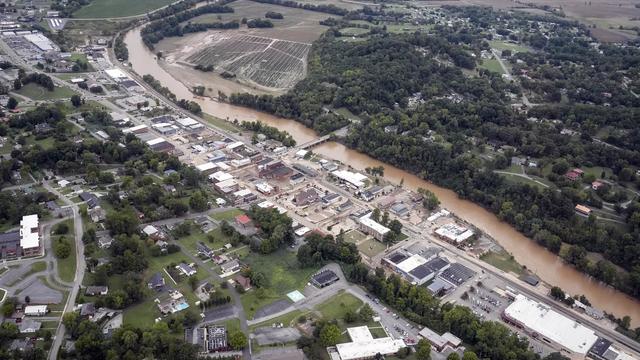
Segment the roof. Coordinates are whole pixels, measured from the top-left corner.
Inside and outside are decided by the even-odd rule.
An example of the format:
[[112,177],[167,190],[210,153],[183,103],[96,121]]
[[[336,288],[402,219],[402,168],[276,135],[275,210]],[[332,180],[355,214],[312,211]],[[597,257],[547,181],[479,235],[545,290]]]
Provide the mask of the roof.
[[185,117],[187,118],[184,118],[176,120],[177,121],[175,122],[184,127],[187,127],[192,126],[197,124],[199,123],[195,120],[189,117]]
[[427,288],[432,294],[436,294],[440,292],[442,290],[447,290],[453,288],[453,285],[439,277],[437,277]]
[[336,273],[330,270],[324,270],[320,272],[319,272],[312,277],[314,281],[321,285],[334,282],[338,280],[339,278]]
[[390,229],[380,224],[369,217],[369,215],[365,215],[365,216],[359,219],[359,222],[376,232],[383,235],[390,231]]
[[122,79],[127,78],[127,77],[124,72],[123,72],[119,69],[114,69],[109,69],[105,70],[105,71],[109,77],[116,80],[118,79]]
[[19,329],[21,333],[27,332],[36,331],[40,329],[42,324],[39,322],[29,318],[24,318],[26,319],[22,319],[21,323],[19,325]]
[[28,305],[24,308],[24,312],[27,313],[46,313],[47,311],[47,305]]
[[196,169],[199,171],[203,172],[214,169],[217,166],[213,163],[211,162],[207,162],[196,166]]
[[149,236],[154,234],[158,232],[159,230],[155,227],[152,225],[148,225],[144,227],[142,231],[147,235]]
[[219,171],[214,173],[209,176],[210,179],[214,179],[216,182],[220,182],[232,179],[234,178],[234,176],[226,172],[222,171]]
[[354,173],[349,171],[343,170],[336,170],[331,173],[338,178],[351,184],[359,188],[364,186],[365,184],[364,182],[368,180],[366,176],[359,173]]
[[419,335],[426,339],[427,340],[433,345],[438,348],[441,348],[446,345],[447,341],[446,339],[432,330],[426,327],[419,332]]
[[244,225],[250,223],[251,221],[251,219],[246,214],[242,214],[235,217],[236,222],[237,222]]
[[591,347],[595,344],[598,338],[594,331],[581,324],[558,313],[545,304],[539,303],[518,293],[514,302],[505,309],[504,313],[508,318],[521,324],[542,336],[564,347],[570,351],[581,354],[586,354]]
[[359,327],[346,329],[353,341],[348,343],[338,344],[336,345],[336,349],[342,360],[348,360],[372,357],[379,353],[383,355],[397,352],[401,348],[405,347],[405,341],[393,339],[389,337],[375,339],[374,340],[367,326],[363,326]]
[[419,266],[426,263],[428,261],[421,256],[416,254],[411,256],[403,261],[401,263],[397,264],[398,269],[406,273],[410,272]]
[[23,216],[23,217],[20,223],[20,246],[24,249],[39,247],[40,244],[39,239],[39,232],[38,217],[37,213],[32,215]]
[[153,287],[160,286],[164,285],[164,279],[161,273],[159,272],[157,272],[151,277],[147,283]]
[[82,305],[82,306],[80,314],[82,316],[93,316],[95,313],[95,307],[93,303],[86,303]]

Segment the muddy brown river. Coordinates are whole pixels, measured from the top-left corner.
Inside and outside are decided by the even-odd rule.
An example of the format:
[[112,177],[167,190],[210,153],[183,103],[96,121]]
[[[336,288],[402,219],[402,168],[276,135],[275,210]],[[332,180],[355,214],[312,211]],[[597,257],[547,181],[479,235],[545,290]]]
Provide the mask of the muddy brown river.
[[[367,167],[384,166],[384,177],[391,182],[398,183],[404,180],[404,186],[413,189],[420,187],[433,191],[441,201],[442,206],[452,211],[458,216],[480,229],[493,238],[521,264],[525,266],[547,283],[558,286],[571,294],[584,294],[594,306],[619,317],[630,315],[634,326],[640,325],[640,302],[612,288],[592,279],[564,263],[560,258],[517,231],[508,224],[501,221],[492,213],[469,201],[461,199],[453,192],[423,180],[414,175],[334,142],[328,142],[314,148],[314,152],[349,165],[356,169],[362,170]],[[188,87],[165,71],[155,60],[155,55],[142,44],[139,28],[128,32],[124,39],[129,51],[129,60],[134,71],[140,75],[149,74],[153,76],[180,98],[193,99],[200,104],[204,112],[223,119],[259,120],[290,133],[298,143],[304,143],[318,137],[314,131],[295,121],[277,117],[245,108],[222,103],[209,99],[199,100],[194,98]]]

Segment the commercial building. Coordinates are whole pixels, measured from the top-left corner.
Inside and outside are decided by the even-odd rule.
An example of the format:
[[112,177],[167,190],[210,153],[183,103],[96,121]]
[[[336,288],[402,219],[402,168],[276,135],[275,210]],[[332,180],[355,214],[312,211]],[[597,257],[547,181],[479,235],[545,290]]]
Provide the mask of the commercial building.
[[330,173],[342,182],[355,189],[361,189],[365,186],[369,179],[366,176],[359,173],[356,173],[345,170],[336,170]]
[[591,348],[588,353],[589,357],[599,360],[634,360],[635,358],[628,354],[613,346],[612,342],[604,338],[599,338],[596,342]]
[[390,230],[390,229],[382,225],[370,218],[370,214],[368,214],[358,219],[358,226],[359,230],[374,237],[376,239],[383,242],[384,237]]
[[164,139],[162,138],[156,138],[148,141],[146,143],[153,151],[160,152],[169,152],[174,150],[175,146]]
[[40,236],[38,218],[37,213],[32,215],[23,216],[23,217],[20,223],[20,248],[23,256],[34,256],[40,254],[41,250],[40,243]]
[[331,270],[326,269],[315,274],[311,277],[311,281],[313,285],[319,288],[323,288],[332,284],[338,281],[339,277]]
[[460,226],[454,223],[449,223],[437,229],[435,232],[438,236],[444,239],[449,242],[459,244],[471,238],[474,234],[473,230]]
[[540,303],[528,298],[521,294],[517,294],[515,301],[504,310],[502,316],[505,322],[512,324],[522,329],[532,337],[540,340],[568,354],[575,354],[586,355],[599,338],[595,332],[574,320],[566,317],[553,310],[547,305]]
[[430,329],[425,327],[419,333],[419,335],[428,341],[435,350],[442,352],[445,348],[449,347],[455,350],[462,343],[461,339],[452,334],[448,332],[440,335]]
[[399,339],[395,339],[388,337],[374,339],[368,327],[366,326],[360,326],[346,329],[352,341],[348,343],[337,344],[334,348],[329,348],[328,350],[332,360],[352,360],[372,358],[378,354],[385,355],[394,354],[400,349],[405,347],[404,341]]

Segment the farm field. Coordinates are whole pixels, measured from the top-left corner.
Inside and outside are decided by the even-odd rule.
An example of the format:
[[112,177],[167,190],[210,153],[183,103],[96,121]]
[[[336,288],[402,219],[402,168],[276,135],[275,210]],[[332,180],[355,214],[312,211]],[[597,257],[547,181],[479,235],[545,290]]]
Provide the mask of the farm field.
[[[241,92],[256,94],[282,94],[306,76],[307,57],[313,41],[329,28],[318,23],[322,20],[326,20],[328,14],[268,4],[257,3],[246,0],[239,0],[228,5],[234,9],[234,13],[216,14],[206,14],[190,20],[195,23],[225,22],[247,18],[263,18],[268,11],[281,13],[284,19],[272,19],[274,28],[249,29],[243,24],[240,29],[230,30],[216,30],[165,39],[156,45],[156,50],[163,52],[164,56],[161,65],[175,77],[190,87],[197,85],[205,85],[205,96],[217,97],[220,90],[226,94]],[[205,73],[192,69],[196,64],[214,65],[214,71]],[[220,75],[226,72],[234,76],[225,79]],[[342,0],[323,0],[333,2]]]
[[78,10],[73,15],[77,18],[113,18],[140,15],[167,5],[171,4],[174,0],[137,0],[133,1],[129,0],[93,0],[92,2]]

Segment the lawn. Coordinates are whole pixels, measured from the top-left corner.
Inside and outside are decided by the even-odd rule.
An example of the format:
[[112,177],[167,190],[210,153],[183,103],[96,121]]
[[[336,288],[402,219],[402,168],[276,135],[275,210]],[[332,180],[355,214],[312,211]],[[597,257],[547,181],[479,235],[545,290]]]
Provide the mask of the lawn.
[[69,219],[63,222],[67,224],[69,229],[69,233],[62,235],[54,235],[52,234],[51,238],[54,243],[63,236],[65,237],[71,246],[71,250],[69,256],[63,259],[57,258],[58,270],[58,274],[61,280],[66,282],[70,282],[74,281],[75,274],[76,268],[76,248],[74,232],[74,223],[72,219]]
[[282,323],[286,327],[292,325],[292,323],[296,322],[300,316],[304,314],[301,310],[296,309],[290,312],[280,316],[260,323],[250,326],[250,330],[254,330],[261,327],[271,327],[275,323]]
[[151,296],[143,302],[126,308],[123,314],[123,324],[130,324],[140,328],[151,327],[155,323],[155,319],[161,315],[154,300],[155,300],[155,296]]
[[315,307],[321,313],[323,318],[327,320],[342,319],[348,311],[356,311],[364,304],[361,300],[350,294],[345,292],[343,292],[327,301]]
[[49,91],[41,86],[34,83],[30,83],[25,85],[19,90],[15,91],[16,93],[29,98],[33,100],[40,101],[47,100],[66,99],[77,93],[65,87],[55,87],[53,91]]
[[490,46],[495,49],[500,50],[510,50],[515,53],[516,52],[528,52],[531,50],[530,49],[524,46],[507,42],[496,40],[492,40],[494,41],[490,41]]
[[511,272],[520,275],[524,273],[524,268],[509,254],[503,250],[499,252],[490,251],[480,257],[480,259],[487,263],[496,267],[497,268],[506,272]]
[[490,70],[488,71],[495,72],[501,74],[505,73],[504,72],[498,60],[493,58],[491,59],[484,59],[483,58],[482,63],[479,67],[485,69]]
[[224,120],[210,115],[208,114],[203,114],[203,118],[212,125],[221,129],[233,132],[237,132],[242,131],[236,127],[230,122]]
[[238,209],[232,209],[227,211],[215,213],[212,214],[211,217],[216,220],[221,221],[223,220],[230,221],[234,220],[235,217],[244,213],[242,210]]
[[353,243],[356,244],[361,241],[366,239],[367,235],[359,231],[354,229],[344,233],[344,240],[349,243]]
[[77,18],[112,18],[140,15],[170,4],[175,0],[137,0],[133,1],[129,0],[94,0],[87,5],[81,8],[72,15]]
[[[201,241],[202,242],[211,249],[216,250],[221,248],[228,243],[229,243],[230,239],[222,233],[220,227],[214,229],[207,234],[204,234],[200,229],[196,229],[192,230],[192,234],[186,237],[181,238],[175,242],[188,251],[194,254],[197,252],[197,243]],[[215,239],[213,243],[209,242],[208,237],[210,234]]]
[[386,249],[386,245],[377,240],[371,238],[359,244],[357,247],[359,251],[369,257],[373,257]]
[[272,254],[264,255],[251,253],[242,260],[254,269],[263,273],[267,279],[267,286],[261,289],[250,291],[242,295],[242,303],[248,318],[253,318],[253,316],[258,309],[275,301],[285,298],[287,293],[296,290],[302,290],[306,285],[311,275],[317,271],[317,268],[300,268],[295,253],[284,250],[280,250]]

